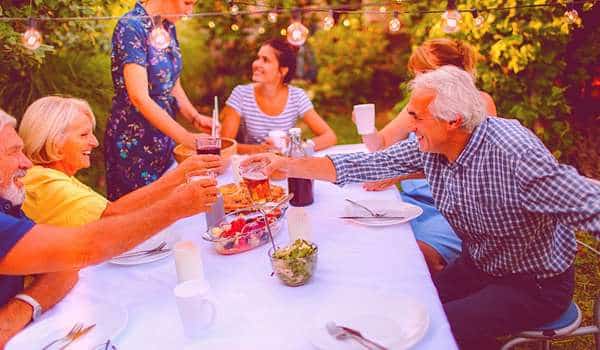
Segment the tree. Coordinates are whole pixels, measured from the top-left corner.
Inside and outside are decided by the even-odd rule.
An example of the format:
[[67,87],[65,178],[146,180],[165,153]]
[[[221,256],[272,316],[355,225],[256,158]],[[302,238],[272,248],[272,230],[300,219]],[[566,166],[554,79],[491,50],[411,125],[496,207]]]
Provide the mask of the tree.
[[[455,36],[475,46],[484,58],[478,68],[477,78],[480,88],[490,93],[496,102],[500,116],[517,118],[534,131],[559,158],[572,147],[573,139],[569,119],[572,107],[566,99],[565,92],[568,87],[561,78],[566,67],[565,54],[571,32],[577,25],[569,25],[564,16],[565,7],[560,6],[522,9],[512,9],[490,13],[482,12],[486,19],[480,28],[475,28],[472,15],[463,13],[461,29]],[[407,27],[416,46],[429,38],[447,35],[441,30],[439,14],[410,15]],[[459,3],[459,9],[508,7],[549,3],[554,2],[531,0],[527,1],[469,0]],[[441,9],[437,1],[422,1],[417,4],[406,5],[409,10]],[[582,25],[593,25],[590,21]]]

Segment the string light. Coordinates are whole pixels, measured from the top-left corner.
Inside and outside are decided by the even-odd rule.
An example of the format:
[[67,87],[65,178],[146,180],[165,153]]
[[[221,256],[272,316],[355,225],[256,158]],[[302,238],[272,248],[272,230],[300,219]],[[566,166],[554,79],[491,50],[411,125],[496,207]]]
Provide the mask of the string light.
[[235,24],[232,24],[230,28],[231,28],[232,31],[238,31],[240,29],[238,24],[234,23]]
[[301,22],[301,12],[296,11],[292,14],[293,22],[287,27],[287,41],[291,44],[297,46],[302,46],[308,38],[309,31]]
[[564,15],[567,21],[567,23],[572,24],[577,23],[579,20],[579,15],[577,11],[574,7],[573,3],[569,3],[567,6],[567,10],[565,11]]
[[323,21],[323,27],[325,30],[329,30],[333,28],[335,24],[335,20],[333,15],[333,11],[330,11]]
[[442,27],[445,33],[456,33],[459,29],[459,24],[461,17],[460,13],[457,11],[456,0],[448,0],[447,9],[442,16]]
[[162,18],[159,16],[155,16],[153,22],[154,26],[150,34],[149,39],[151,46],[158,50],[163,50],[170,46],[171,40],[170,34],[164,28],[162,25]]
[[350,19],[347,18],[343,20],[342,23],[345,27],[349,27],[351,24],[351,23]]
[[485,17],[480,14],[476,8],[473,8],[471,11],[473,18],[474,24],[476,28],[480,28],[484,23],[485,21]]
[[[27,29],[21,36],[22,43],[26,48],[34,50],[40,47],[43,40],[41,32],[33,24],[33,20],[46,22],[89,21],[105,21],[122,18],[120,16],[52,17],[31,17],[31,6],[29,17],[0,17],[0,22],[19,22],[28,21]],[[381,5],[375,10],[364,10],[368,5],[363,4],[360,11],[355,10],[337,9],[333,7],[306,7],[290,9],[292,12],[320,12],[329,11],[329,15],[325,17],[323,27],[327,30],[336,25],[332,15],[333,11],[344,13],[355,13],[374,14],[388,12],[388,7]],[[171,35],[165,30],[159,16],[159,21],[152,17],[142,15],[131,17],[140,18],[150,18],[154,21],[149,40],[151,46],[161,50],[168,47],[171,42]],[[447,33],[454,33],[459,30],[461,15],[456,6],[456,0],[448,0],[446,11],[442,15],[442,29]],[[288,36],[288,41],[302,45],[308,36],[308,30],[299,20],[295,20],[287,29],[283,28],[279,31],[284,36]],[[240,7],[234,1],[228,0],[230,12],[216,11],[212,12],[192,13],[188,15],[173,14],[170,16],[178,16],[183,20],[188,20],[197,17],[212,17],[235,16],[241,13]],[[542,3],[530,5],[516,5],[512,6],[483,8],[484,13],[502,12],[507,10],[533,8],[553,8],[566,6],[556,2],[551,3]],[[579,14],[574,5],[583,1],[581,0],[568,0],[564,14],[565,21],[570,24],[582,22]],[[247,11],[243,14],[263,14],[267,12],[267,18],[270,23],[277,23],[279,12],[290,10],[276,7],[268,10]],[[475,9],[472,9],[474,27],[480,27],[486,22],[486,18]],[[402,23],[395,17],[390,20],[389,27],[391,32],[399,30]],[[425,10],[414,11],[419,14],[439,13],[438,10]],[[208,21],[208,27],[212,29],[216,27],[215,21]],[[341,22],[346,26],[350,26],[351,22],[348,18]],[[402,3],[404,0],[395,0],[396,3]],[[240,26],[236,24],[238,31]]]
[[22,43],[27,49],[32,50],[36,50],[41,46],[42,42],[42,36],[40,32],[36,28],[35,23],[33,19],[28,19],[28,26],[26,30],[22,35]]
[[278,19],[278,13],[275,11],[271,11],[267,14],[267,18],[270,23],[276,23]]
[[399,31],[401,27],[401,23],[399,19],[399,15],[398,11],[394,11],[393,16],[393,17],[390,21],[388,27],[390,32],[395,33]]

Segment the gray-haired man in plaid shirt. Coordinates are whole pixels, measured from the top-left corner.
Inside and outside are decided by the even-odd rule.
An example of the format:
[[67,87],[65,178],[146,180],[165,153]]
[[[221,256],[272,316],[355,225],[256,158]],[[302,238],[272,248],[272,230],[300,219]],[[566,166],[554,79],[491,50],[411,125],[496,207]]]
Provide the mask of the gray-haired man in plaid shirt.
[[419,75],[410,83],[413,91],[408,107],[417,139],[400,143],[380,152],[335,155],[324,158],[291,159],[268,155],[258,155],[248,161],[267,158],[270,162],[268,173],[284,173],[292,177],[321,179],[342,185],[346,183],[372,181],[423,171],[431,187],[436,206],[452,226],[463,242],[463,255],[435,277],[434,281],[458,344],[464,349],[492,349],[496,347],[495,337],[539,326],[557,318],[570,306],[574,285],[573,261],[576,252],[575,229],[585,230],[600,235],[600,186],[590,184],[571,167],[559,164],[538,138],[517,121],[486,116],[480,95],[470,75],[456,67],[444,66],[434,71]]

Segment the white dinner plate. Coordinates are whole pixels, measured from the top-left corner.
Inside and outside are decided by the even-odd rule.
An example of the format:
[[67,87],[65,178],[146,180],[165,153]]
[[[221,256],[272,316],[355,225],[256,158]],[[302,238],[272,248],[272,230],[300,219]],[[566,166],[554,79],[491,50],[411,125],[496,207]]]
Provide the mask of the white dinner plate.
[[[403,219],[348,219],[350,221],[361,225],[370,226],[386,226],[399,224],[407,222],[421,215],[423,212],[422,208],[411,204],[402,202],[399,200],[352,200],[371,209],[379,213],[383,213],[387,216],[404,217]],[[355,205],[345,201],[344,216],[363,216],[367,217],[371,215],[365,210]]]
[[397,296],[398,300],[393,303],[392,307],[383,305],[343,305],[326,310],[318,315],[309,331],[309,341],[318,349],[325,350],[364,350],[363,346],[350,338],[339,340],[329,334],[326,327],[327,323],[332,321],[339,325],[346,326],[360,331],[363,336],[391,350],[404,350],[409,349],[420,341],[426,333],[430,322],[427,308],[422,304],[410,298]]
[[171,229],[167,228],[123,254],[122,255],[148,250],[158,247],[163,242],[167,243],[165,252],[148,255],[144,255],[129,257],[123,257],[117,256],[112,258],[109,262],[118,265],[123,265],[127,266],[132,265],[136,265],[148,263],[164,259],[172,254],[172,249],[180,237]]
[[90,350],[109,340],[113,341],[126,327],[128,320],[127,310],[117,304],[95,303],[86,300],[85,302],[61,303],[52,309],[39,320],[31,324],[11,339],[6,346],[6,350],[38,350],[53,341],[66,335],[77,322],[83,323],[84,327],[95,324],[89,332],[70,345],[67,349],[81,349]]
[[[119,257],[119,256],[112,258],[109,262],[113,264],[126,266],[144,264],[164,259],[172,254],[172,247],[167,245],[168,250],[165,250],[164,252],[148,255],[137,256],[129,257]],[[133,250],[129,252],[134,252]]]

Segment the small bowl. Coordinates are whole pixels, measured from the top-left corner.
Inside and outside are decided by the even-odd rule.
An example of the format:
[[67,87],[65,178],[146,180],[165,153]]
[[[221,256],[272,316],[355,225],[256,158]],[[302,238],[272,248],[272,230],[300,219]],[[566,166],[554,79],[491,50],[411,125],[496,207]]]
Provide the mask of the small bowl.
[[[229,138],[221,138],[221,158],[225,164],[225,168],[229,166],[231,158],[237,151],[237,144],[236,140]],[[183,162],[187,158],[196,154],[196,150],[187,147],[184,145],[180,144],[175,147],[173,151],[176,161],[179,163]]]
[[273,257],[273,247],[269,251],[269,256],[272,266],[274,272],[285,285],[294,287],[306,284],[311,278],[317,265],[318,247],[313,243],[309,244],[315,248],[312,254],[303,257],[299,257],[284,259]]
[[[213,242],[216,252],[223,255],[230,255],[244,252],[265,244],[270,241],[269,235],[263,220],[262,215],[259,211],[248,209],[243,209],[235,211],[224,216],[222,220],[213,228],[206,231],[202,236],[203,239]],[[275,237],[281,230],[283,218],[287,207],[281,207],[278,214],[269,218],[271,234]],[[236,225],[235,221],[243,217],[246,223],[241,225],[241,228],[234,229],[234,234],[223,235],[223,231],[219,232],[215,228],[226,231]]]

